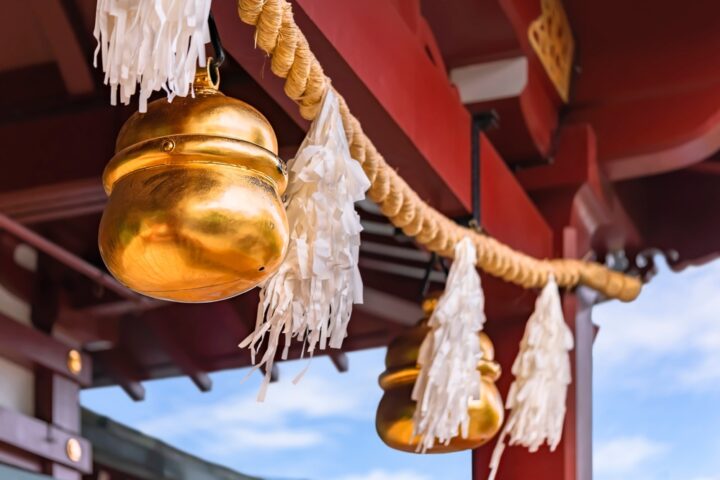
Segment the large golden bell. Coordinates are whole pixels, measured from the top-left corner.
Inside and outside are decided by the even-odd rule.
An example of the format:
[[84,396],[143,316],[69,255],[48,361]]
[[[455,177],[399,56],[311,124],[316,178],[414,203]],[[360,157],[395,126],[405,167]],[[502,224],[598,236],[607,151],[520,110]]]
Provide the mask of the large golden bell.
[[123,126],[117,138],[116,152],[103,173],[103,184],[109,199],[100,224],[99,247],[103,260],[112,274],[128,287],[147,296],[181,302],[204,302],[220,300],[243,293],[268,277],[282,262],[288,243],[288,224],[281,197],[287,186],[287,167],[277,156],[277,140],[273,130],[263,115],[244,102],[227,97],[218,91],[218,79],[207,70],[199,70],[194,83],[195,97],[156,100],[148,105],[147,113],[135,113]]
[[[415,327],[390,343],[386,357],[386,370],[379,378],[380,385],[385,392],[378,407],[376,418],[376,429],[383,442],[394,449],[415,453],[420,439],[418,436],[413,436],[413,420],[416,404],[410,397],[419,372],[417,361],[420,345],[430,329],[427,320],[435,307],[436,299],[429,299],[424,302],[425,319]],[[495,384],[501,373],[499,364],[494,362],[494,349],[491,341],[486,334],[480,332],[480,341],[483,358],[478,365],[481,376],[481,387],[478,397],[471,400],[468,410],[470,417],[469,433],[467,439],[459,436],[452,439],[448,445],[437,444],[425,453],[447,453],[476,448],[487,442],[495,436],[501,427],[504,417],[503,400]]]

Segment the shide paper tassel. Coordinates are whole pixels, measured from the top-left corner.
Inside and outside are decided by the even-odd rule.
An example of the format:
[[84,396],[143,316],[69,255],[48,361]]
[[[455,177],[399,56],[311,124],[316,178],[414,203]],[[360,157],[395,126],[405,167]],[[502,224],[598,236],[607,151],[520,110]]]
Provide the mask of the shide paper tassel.
[[147,101],[153,91],[164,89],[170,102],[176,96],[185,96],[189,94],[198,64],[205,67],[205,45],[209,40],[208,18],[210,10],[211,0],[97,0],[94,36],[98,43],[95,53],[95,66],[97,66],[97,54],[101,53],[105,82],[111,86],[111,105],[117,105],[118,88],[121,103],[127,105],[140,83],[139,112],[146,112]]
[[521,445],[535,453],[544,442],[548,444],[552,451],[556,448],[561,439],[566,407],[567,388],[571,380],[571,372],[569,352],[573,347],[573,335],[564,320],[558,287],[552,274],[536,301],[535,310],[528,321],[518,354],[512,368],[515,379],[509,390],[506,406],[511,412],[497,443],[491,459],[489,480],[494,480],[505,448],[505,439],[510,436],[509,445]]
[[481,355],[479,334],[485,322],[484,298],[479,275],[476,269],[476,251],[471,239],[465,238],[455,246],[455,258],[450,270],[445,290],[429,320],[430,331],[422,343],[418,357],[420,371],[411,396],[417,403],[414,416],[414,435],[420,436],[418,451],[424,452],[433,447],[436,441],[447,445],[457,434],[467,439],[470,420],[468,409],[470,400],[480,395],[481,377],[477,368]]
[[362,282],[358,267],[361,225],[354,203],[363,199],[370,183],[359,163],[351,158],[340,115],[338,100],[333,90],[329,89],[324,99],[320,114],[314,121],[295,158],[289,162],[289,184],[286,203],[290,234],[290,241],[287,255],[280,267],[261,287],[260,300],[255,331],[240,344],[241,348],[250,347],[253,364],[257,353],[267,334],[266,349],[256,368],[264,368],[266,375],[258,396],[260,402],[264,399],[280,337],[284,337],[282,358],[286,358],[293,338],[304,342],[303,351],[312,355],[316,348],[341,348],[354,303],[362,303]]

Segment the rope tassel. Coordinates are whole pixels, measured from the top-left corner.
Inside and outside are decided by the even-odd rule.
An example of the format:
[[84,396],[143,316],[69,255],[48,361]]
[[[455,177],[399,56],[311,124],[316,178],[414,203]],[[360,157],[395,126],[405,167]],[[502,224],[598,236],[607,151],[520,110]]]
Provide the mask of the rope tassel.
[[484,298],[479,275],[476,269],[476,250],[471,240],[466,237],[458,243],[455,249],[455,259],[450,270],[445,290],[429,320],[430,331],[422,343],[418,357],[420,371],[411,396],[417,403],[414,415],[414,434],[421,437],[417,450],[424,452],[433,447],[436,440],[446,445],[459,434],[467,439],[470,420],[468,409],[470,400],[480,397],[481,377],[477,367],[481,357],[479,334],[485,322]]
[[101,53],[105,82],[111,86],[111,105],[117,105],[118,87],[121,103],[127,105],[140,84],[139,111],[144,113],[147,109],[147,101],[153,91],[166,90],[169,102],[177,95],[183,97],[190,93],[197,65],[204,67],[206,63],[205,45],[210,40],[208,24],[211,0],[98,0],[93,34],[98,43],[95,53],[94,66],[97,67],[97,55]]
[[490,464],[491,472],[488,480],[494,480],[504,451],[506,438],[510,436],[509,445],[523,445],[531,452],[536,452],[543,443],[547,443],[553,452],[561,440],[566,408],[567,388],[571,381],[570,351],[574,343],[572,332],[564,321],[558,286],[552,274],[536,301],[535,310],[528,321],[518,354],[512,368],[515,379],[508,393],[506,406],[511,412],[493,452]]
[[268,334],[268,345],[256,368],[264,367],[266,375],[258,396],[259,402],[264,399],[280,337],[284,336],[282,359],[286,359],[293,338],[304,341],[303,350],[312,355],[316,348],[342,348],[354,303],[362,303],[362,282],[358,266],[361,224],[353,203],[363,199],[370,183],[360,165],[351,158],[340,115],[338,98],[331,88],[325,96],[320,113],[312,125],[295,158],[289,162],[289,182],[286,205],[289,223],[290,241],[287,255],[280,267],[261,287],[260,298],[255,331],[240,344],[241,348],[250,347],[253,364],[258,349]]

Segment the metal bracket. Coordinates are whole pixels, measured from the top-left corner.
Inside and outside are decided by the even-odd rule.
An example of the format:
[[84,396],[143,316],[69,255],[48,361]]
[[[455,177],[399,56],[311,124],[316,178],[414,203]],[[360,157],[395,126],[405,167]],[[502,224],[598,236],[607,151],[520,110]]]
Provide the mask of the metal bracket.
[[438,264],[444,273],[446,278],[449,272],[447,265],[444,259],[433,252],[429,261],[426,267],[425,273],[422,280],[422,285],[420,295],[420,301],[424,300],[428,294],[430,285],[432,281],[431,276],[432,272]]
[[482,231],[481,214],[481,180],[480,157],[481,153],[480,142],[480,134],[494,128],[498,127],[499,123],[499,116],[495,110],[492,110],[473,114],[471,125],[471,181],[472,203],[472,217],[467,221],[467,225],[478,231]]
[[226,56],[212,12],[211,12],[208,19],[208,24],[210,36],[210,39],[215,55],[213,59],[212,58],[213,68],[218,69],[224,63]]

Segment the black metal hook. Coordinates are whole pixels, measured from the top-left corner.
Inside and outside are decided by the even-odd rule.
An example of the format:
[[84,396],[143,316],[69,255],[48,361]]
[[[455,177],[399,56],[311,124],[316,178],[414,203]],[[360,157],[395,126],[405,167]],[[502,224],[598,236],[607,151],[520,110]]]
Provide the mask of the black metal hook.
[[472,216],[467,225],[478,230],[481,230],[481,197],[480,193],[481,189],[480,154],[480,133],[488,130],[497,127],[499,122],[499,115],[493,110],[489,111],[472,114],[471,131],[471,181],[472,203]]
[[425,299],[429,291],[431,280],[431,275],[438,263],[445,274],[446,278],[449,272],[447,265],[442,257],[433,252],[427,265],[425,271],[422,281],[421,291],[420,298],[421,301]]
[[213,47],[215,54],[212,61],[214,68],[219,68],[224,62],[226,57],[212,12],[211,12],[208,19],[208,24],[210,36],[211,43]]

